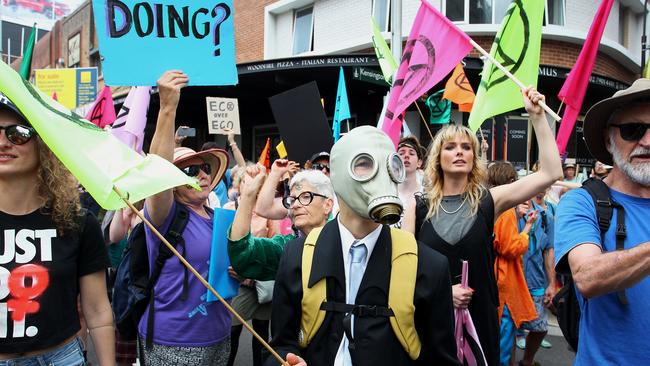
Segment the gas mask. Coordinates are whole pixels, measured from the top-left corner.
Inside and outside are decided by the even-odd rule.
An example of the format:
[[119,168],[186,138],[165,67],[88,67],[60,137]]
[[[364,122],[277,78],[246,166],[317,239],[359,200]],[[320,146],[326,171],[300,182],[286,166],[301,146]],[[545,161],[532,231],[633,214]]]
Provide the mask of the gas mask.
[[351,209],[360,216],[384,224],[393,224],[399,221],[403,210],[402,203],[398,196],[397,184],[403,182],[405,178],[405,168],[401,159],[395,151],[393,143],[385,133],[375,127],[363,126],[352,130],[340,139],[332,148],[330,160],[331,171],[330,176],[333,187],[338,197]]

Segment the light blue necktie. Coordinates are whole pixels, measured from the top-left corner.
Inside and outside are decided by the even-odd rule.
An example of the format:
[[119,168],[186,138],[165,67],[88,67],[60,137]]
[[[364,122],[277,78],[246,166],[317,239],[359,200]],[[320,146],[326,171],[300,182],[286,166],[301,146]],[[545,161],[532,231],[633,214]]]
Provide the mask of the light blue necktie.
[[[350,250],[350,267],[349,276],[348,303],[354,304],[360,284],[364,274],[364,264],[367,253],[367,247],[363,244],[354,243]],[[347,347],[350,340],[347,340],[344,349],[344,366],[352,366],[351,356]],[[352,316],[352,335],[354,328],[354,316]]]

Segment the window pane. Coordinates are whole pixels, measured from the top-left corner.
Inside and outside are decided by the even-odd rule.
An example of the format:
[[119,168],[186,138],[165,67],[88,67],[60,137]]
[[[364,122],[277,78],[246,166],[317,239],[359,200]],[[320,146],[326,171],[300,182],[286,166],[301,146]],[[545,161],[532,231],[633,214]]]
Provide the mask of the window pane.
[[312,7],[296,11],[294,23],[293,46],[293,53],[296,54],[311,51],[312,27],[312,22],[313,8]]
[[564,0],[547,0],[548,14],[548,20],[549,24],[564,26]]
[[492,24],[492,0],[470,0],[470,4],[469,15],[470,16],[469,23],[472,24]]
[[506,13],[512,1],[513,0],[494,0],[494,19],[493,23],[498,24],[500,24],[505,16]]
[[379,29],[384,32],[389,30],[389,14],[390,0],[373,0],[373,16],[377,22]]
[[446,0],[446,17],[453,21],[464,21],[464,0]]

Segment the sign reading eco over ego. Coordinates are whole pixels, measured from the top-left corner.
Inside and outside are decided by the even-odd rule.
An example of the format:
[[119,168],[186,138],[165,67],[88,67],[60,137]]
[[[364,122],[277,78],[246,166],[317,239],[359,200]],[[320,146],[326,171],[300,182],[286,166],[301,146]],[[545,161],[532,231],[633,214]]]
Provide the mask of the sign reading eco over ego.
[[232,0],[211,0],[207,1],[185,0],[159,0],[155,2],[128,0],[93,0],[93,9],[105,79],[108,85],[139,86],[154,86],[158,78],[167,70],[180,70],[189,75],[189,85],[236,85],[238,80],[235,62],[234,29]]

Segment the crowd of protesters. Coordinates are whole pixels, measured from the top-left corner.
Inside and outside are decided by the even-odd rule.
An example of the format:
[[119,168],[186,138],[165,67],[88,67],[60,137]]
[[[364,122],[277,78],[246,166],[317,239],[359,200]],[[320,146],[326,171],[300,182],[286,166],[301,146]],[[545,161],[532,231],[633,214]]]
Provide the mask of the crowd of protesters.
[[[643,330],[648,329],[650,225],[650,80],[643,79],[592,108],[585,120],[585,139],[597,161],[588,179],[570,159],[563,164],[541,105],[545,97],[530,87],[521,92],[539,147],[539,160],[530,174],[521,176],[509,162],[485,162],[486,143],[463,125],[452,124],[439,130],[427,150],[414,136],[404,136],[395,148],[381,131],[366,126],[348,133],[328,152],[315,151],[307,163],[278,159],[268,168],[245,160],[231,134],[227,139],[231,153],[208,141],[198,152],[186,147],[176,127],[176,109],[188,76],[172,70],[159,78],[160,109],[150,150],[197,179],[201,190],[183,186],[158,193],[135,206],[166,237],[182,214],[187,217],[176,248],[200,274],[208,276],[215,209],[235,210],[234,220],[226,234],[230,267],[227,272],[240,283],[239,293],[228,302],[291,365],[441,364],[533,365],[539,347],[547,347],[548,311],[562,283],[574,282],[581,312],[576,365],[645,363],[650,357]],[[103,231],[94,214],[82,207],[76,181],[52,153],[19,110],[5,96],[0,98],[0,224],[4,233],[0,254],[0,298],[12,295],[0,319],[0,366],[19,364],[83,365],[88,333],[92,338],[100,365],[206,365],[234,365],[243,325],[219,302],[206,302],[206,288],[175,256],[165,260],[152,291],[152,299],[139,322],[137,340],[128,340],[113,328],[110,300],[113,274],[140,218],[129,209],[105,213]],[[398,269],[396,249],[415,256],[411,281],[400,290],[410,289],[406,313],[388,293]],[[582,187],[597,179],[608,187],[615,212],[609,230],[601,232],[598,205]],[[151,228],[144,226],[150,268],[156,268],[164,247]],[[454,310],[464,310],[471,315],[476,337],[454,330]],[[253,366],[272,365],[278,362],[253,338]],[[468,285],[462,284],[463,261],[467,261]],[[525,350],[522,359],[515,358],[517,345]],[[302,248],[313,248],[313,264]],[[314,309],[309,302],[322,295]],[[619,233],[624,218],[624,239]],[[469,343],[464,349],[458,337]],[[30,313],[29,327],[23,320]]]

